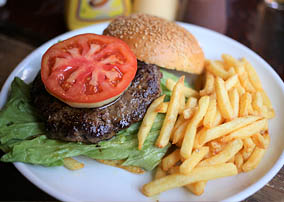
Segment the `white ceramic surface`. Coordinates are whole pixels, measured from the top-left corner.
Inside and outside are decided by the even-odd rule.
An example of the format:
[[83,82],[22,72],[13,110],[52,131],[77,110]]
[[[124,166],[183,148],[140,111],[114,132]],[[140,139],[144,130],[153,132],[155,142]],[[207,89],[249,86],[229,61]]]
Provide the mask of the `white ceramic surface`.
[[[182,188],[174,189],[161,194],[152,198],[145,197],[140,191],[142,185],[150,181],[152,174],[148,173],[141,175],[136,175],[120,169],[104,165],[83,157],[77,157],[85,164],[85,168],[78,171],[70,171],[62,167],[54,167],[48,168],[20,163],[15,163],[16,168],[27,178],[33,183],[40,188],[57,199],[65,201],[152,201],[156,200],[165,201],[238,201],[244,199],[258,190],[271,180],[283,166],[284,162],[284,154],[283,150],[284,136],[284,109],[282,103],[284,99],[284,86],[282,80],[264,60],[252,51],[239,43],[229,38],[209,30],[192,25],[179,23],[195,35],[203,49],[207,58],[214,59],[220,59],[222,53],[228,53],[236,57],[246,57],[256,69],[271,100],[276,112],[276,118],[270,121],[271,146],[270,146],[258,168],[251,172],[227,178],[215,180],[209,182],[203,195],[198,197],[191,194]],[[4,105],[11,82],[16,75],[27,82],[31,82],[34,78],[40,67],[41,56],[52,44],[80,33],[94,33],[101,34],[107,24],[100,24],[78,30],[72,31],[57,37],[41,46],[30,54],[27,58],[23,60],[11,74],[4,85],[0,95],[0,108]]]

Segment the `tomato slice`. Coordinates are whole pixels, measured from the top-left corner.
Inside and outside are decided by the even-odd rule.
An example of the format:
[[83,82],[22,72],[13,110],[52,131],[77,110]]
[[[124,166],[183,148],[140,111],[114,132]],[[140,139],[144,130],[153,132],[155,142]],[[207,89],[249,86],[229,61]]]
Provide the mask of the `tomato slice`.
[[74,107],[97,107],[106,104],[119,96],[126,90],[135,76],[137,69],[137,61],[135,56],[126,43],[119,39],[108,36],[92,34],[81,34],[60,42],[50,47],[42,57],[41,72],[42,80],[48,92],[64,102]]

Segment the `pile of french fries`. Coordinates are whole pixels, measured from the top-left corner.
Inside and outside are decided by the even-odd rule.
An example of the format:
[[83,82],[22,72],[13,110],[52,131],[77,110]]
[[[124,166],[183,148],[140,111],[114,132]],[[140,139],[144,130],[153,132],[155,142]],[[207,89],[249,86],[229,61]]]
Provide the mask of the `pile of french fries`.
[[170,154],[163,158],[156,172],[155,179],[149,183],[143,186],[142,191],[146,196],[153,196],[169,189],[183,186],[194,194],[199,196],[203,193],[208,180],[235,175],[242,172],[247,172],[256,168],[263,156],[269,144],[270,140],[268,129],[268,120],[274,117],[274,111],[270,101],[263,89],[259,78],[255,70],[249,62],[245,59],[238,60],[227,54],[222,54],[222,61],[216,60],[207,60],[205,66],[204,82],[202,89],[194,90],[184,86],[184,75],[176,82],[169,79],[166,83],[167,88],[173,92],[169,102],[164,102],[164,95],[154,101],[148,109],[138,133],[139,149],[141,149],[146,138],[158,113],[166,113],[165,118],[158,138],[156,142],[156,146],[161,148],[166,146],[170,141],[174,146],[174,150]]

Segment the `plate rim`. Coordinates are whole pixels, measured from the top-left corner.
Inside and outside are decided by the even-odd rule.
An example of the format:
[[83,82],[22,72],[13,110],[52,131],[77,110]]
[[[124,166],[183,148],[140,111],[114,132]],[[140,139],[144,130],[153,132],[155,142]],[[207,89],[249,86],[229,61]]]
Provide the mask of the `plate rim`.
[[[1,99],[0,102],[0,110],[6,102],[11,83],[17,73],[24,69],[26,65],[36,54],[42,50],[47,46],[67,36],[74,34],[78,34],[85,31],[89,33],[90,28],[94,27],[103,26],[107,26],[109,22],[101,23],[66,32],[51,39],[35,49],[19,63],[16,67],[10,74],[2,87],[0,94]],[[267,184],[279,171],[283,167],[284,161],[284,150],[279,157],[276,162],[266,174],[244,190],[224,199],[223,201],[240,201],[250,196],[259,190]],[[15,162],[14,165],[19,172],[32,183],[40,189],[55,198],[64,201],[81,201],[80,199],[76,199],[76,197],[70,197],[64,193],[60,192],[43,182],[40,178],[35,176],[31,170],[27,166],[28,164],[23,163],[19,162]],[[270,64],[269,64],[260,56],[252,50],[239,42],[227,36],[206,28],[191,24],[182,22],[176,22],[184,27],[193,27],[207,33],[215,35],[216,37],[224,39],[236,46],[238,46],[242,49],[249,52],[253,57],[263,64],[263,68],[265,68],[270,72],[271,72],[284,93],[284,84],[281,78],[275,71]],[[3,92],[6,91],[6,93]]]

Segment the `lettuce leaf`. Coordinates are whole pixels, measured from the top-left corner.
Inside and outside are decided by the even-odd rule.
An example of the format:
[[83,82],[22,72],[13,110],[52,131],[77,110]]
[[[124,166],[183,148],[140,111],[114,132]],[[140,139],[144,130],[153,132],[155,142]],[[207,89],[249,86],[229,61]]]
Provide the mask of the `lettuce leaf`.
[[11,86],[11,90],[9,98],[6,104],[0,112],[0,147],[4,152],[8,152],[11,148],[8,146],[12,143],[19,141],[21,141],[39,134],[44,133],[44,124],[38,121],[39,118],[33,106],[29,103],[30,97],[30,86],[25,84],[22,80],[16,77],[13,82]]
[[[88,144],[60,141],[47,138],[43,123],[39,121],[39,117],[34,108],[30,102],[30,85],[25,84],[21,79],[15,78],[11,86],[11,90],[9,98],[5,106],[0,112],[0,149],[7,153],[2,156],[0,160],[4,162],[22,162],[46,166],[59,166],[63,165],[63,159],[67,157],[74,157],[80,155],[95,159],[116,160],[121,159],[125,159],[123,165],[130,166],[137,166],[149,170],[155,168],[170,146],[170,144],[164,148],[158,148],[154,145],[160,131],[164,117],[163,113],[158,115],[148,136],[141,151],[137,149],[138,145],[137,134],[141,122],[133,124],[128,128],[119,132],[116,136],[111,139],[106,141],[102,141],[97,144]],[[161,70],[163,74],[161,82],[163,93],[169,96],[171,92],[165,88],[165,82],[167,78],[178,79],[173,75],[164,70]]]

